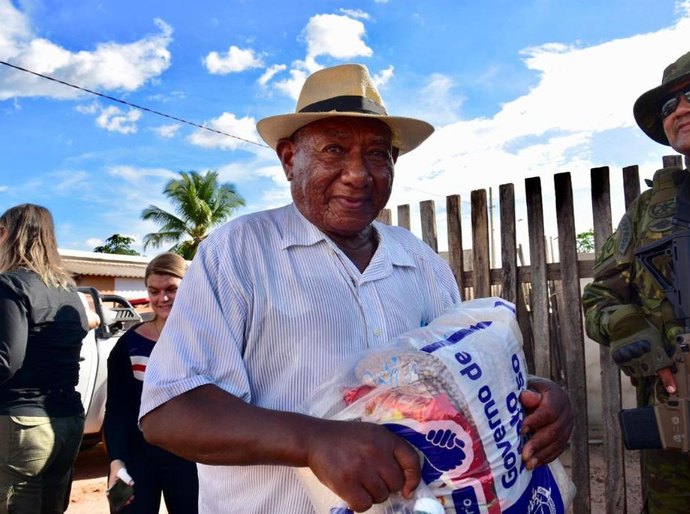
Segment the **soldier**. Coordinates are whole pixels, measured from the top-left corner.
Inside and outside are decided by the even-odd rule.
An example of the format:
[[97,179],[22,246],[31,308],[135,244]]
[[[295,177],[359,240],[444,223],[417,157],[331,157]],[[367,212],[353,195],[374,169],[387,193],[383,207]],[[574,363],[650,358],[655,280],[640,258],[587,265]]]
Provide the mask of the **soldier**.
[[[632,202],[615,231],[602,248],[594,266],[594,281],[585,288],[583,298],[587,332],[591,338],[610,347],[612,358],[631,379],[636,388],[638,406],[647,406],[677,389],[671,368],[675,337],[683,328],[675,319],[673,307],[652,277],[635,258],[636,249],[670,235],[676,230],[688,230],[672,223],[677,210],[676,197],[690,197],[690,176],[687,170],[673,167],[660,169],[654,175],[651,187]],[[653,140],[670,147],[685,156],[686,168],[690,157],[690,51],[665,69],[661,85],[641,95],[634,105],[634,116],[641,129]],[[668,514],[688,512],[690,501],[690,456],[674,450],[644,450],[642,454],[643,464],[643,482],[646,487],[643,512]]]

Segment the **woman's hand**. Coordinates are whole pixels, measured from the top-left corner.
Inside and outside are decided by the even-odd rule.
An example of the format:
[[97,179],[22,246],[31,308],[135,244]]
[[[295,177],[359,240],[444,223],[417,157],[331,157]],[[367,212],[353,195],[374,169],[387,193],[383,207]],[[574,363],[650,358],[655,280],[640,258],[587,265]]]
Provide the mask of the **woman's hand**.
[[[108,488],[110,488],[116,483],[118,479],[121,480],[129,485],[134,485],[134,482],[127,472],[125,464],[122,460],[116,459],[110,462],[110,470],[108,478]],[[128,480],[123,479],[123,469],[124,471],[124,478],[127,478]]]

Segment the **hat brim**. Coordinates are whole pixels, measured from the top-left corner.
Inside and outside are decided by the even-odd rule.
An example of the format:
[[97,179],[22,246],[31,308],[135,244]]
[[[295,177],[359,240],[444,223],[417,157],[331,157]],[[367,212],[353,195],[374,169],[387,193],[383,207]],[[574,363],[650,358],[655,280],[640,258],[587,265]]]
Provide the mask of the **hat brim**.
[[635,103],[633,109],[633,113],[636,121],[639,126],[650,138],[659,143],[664,145],[671,146],[663,128],[663,120],[660,113],[662,103],[672,94],[681,90],[690,84],[690,72],[689,72],[648,91],[640,96]]
[[346,112],[331,111],[333,112],[295,113],[272,116],[260,120],[257,124],[257,129],[261,137],[272,149],[276,149],[277,144],[281,139],[289,137],[299,129],[310,123],[323,119],[335,117],[353,117],[378,119],[390,127],[392,134],[392,143],[394,147],[398,148],[400,156],[416,148],[434,132],[433,126],[427,122],[413,118]]

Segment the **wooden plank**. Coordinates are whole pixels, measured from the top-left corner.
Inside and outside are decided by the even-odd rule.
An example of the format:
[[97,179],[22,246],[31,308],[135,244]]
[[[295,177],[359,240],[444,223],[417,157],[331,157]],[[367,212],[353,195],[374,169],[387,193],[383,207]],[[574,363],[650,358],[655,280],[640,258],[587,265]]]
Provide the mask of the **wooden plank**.
[[639,166],[635,165],[623,167],[624,194],[625,206],[626,210],[632,201],[640,194]]
[[486,297],[491,295],[490,270],[490,258],[487,203],[487,197],[486,190],[475,190],[471,192],[471,216],[473,232],[472,234],[473,273],[474,298]]
[[515,209],[514,188],[514,184],[504,184],[499,186],[500,228],[501,226],[501,264],[503,279],[501,285],[501,297],[515,304],[517,303],[517,251],[516,232]]
[[558,233],[559,258],[561,265],[563,297],[563,304],[559,309],[560,332],[566,356],[565,366],[568,392],[575,413],[573,430],[571,438],[572,477],[578,489],[573,505],[574,514],[589,514],[591,510],[588,434],[586,374],[580,284],[577,268],[577,250],[572,186],[570,173],[559,173],[554,176]]
[[[639,167],[636,165],[623,168],[624,194],[625,207],[626,211],[630,205],[640,194],[640,190]],[[641,490],[642,498],[646,497],[647,482],[642,478],[641,483]],[[640,458],[640,465],[641,477],[645,477],[644,460]]]
[[462,292],[464,286],[463,275],[464,269],[462,235],[461,212],[461,199],[460,195],[448,195],[446,199],[447,225],[448,249],[449,253],[448,258],[450,267],[454,275],[460,291]]
[[433,200],[427,200],[420,202],[420,211],[422,234],[422,238],[434,251],[438,252],[435,210],[435,204]]
[[548,294],[546,270],[546,255],[544,241],[544,229],[541,184],[539,177],[525,179],[526,197],[530,251],[531,282],[532,288],[530,306],[532,317],[532,327],[535,344],[535,373],[539,376],[551,378],[550,362],[551,358],[551,344],[549,332],[548,309]]
[[668,155],[662,157],[662,166],[666,168],[667,167],[676,167],[683,168],[683,156],[675,154],[677,155]]
[[[621,434],[618,419],[618,414],[621,408],[621,382],[619,369],[612,361],[608,347],[602,345],[599,350],[600,356],[602,400],[602,419],[604,458],[606,465],[605,483],[609,484],[605,501],[607,514],[627,513],[625,461]],[[609,170],[608,166],[591,169],[591,193],[595,252],[599,252],[612,232],[612,223]]]
[[379,212],[379,213],[376,219],[381,222],[387,225],[391,225],[392,223],[392,213],[390,209],[386,208]]
[[504,184],[499,186],[499,199],[501,238],[501,268],[491,270],[491,283],[496,284],[494,278],[500,279],[501,289],[501,297],[515,304],[516,308],[516,315],[523,339],[523,348],[529,372],[534,373],[534,352],[532,336],[531,323],[521,286],[518,282],[518,272],[517,261],[518,249],[516,239],[516,222],[514,188],[514,184]]
[[411,205],[407,204],[397,206],[397,222],[398,226],[403,227],[409,230],[411,226],[410,221],[410,206]]
[[530,314],[527,308],[527,302],[525,296],[525,288],[521,283],[517,290],[517,318],[523,339],[523,349],[529,374],[536,375],[535,366],[535,353],[534,349],[535,343]]
[[565,351],[561,335],[562,327],[560,321],[560,306],[565,305],[564,294],[564,288],[561,280],[548,281],[549,293],[549,327],[552,344],[551,353],[551,365],[552,379],[559,384],[564,387],[566,386],[566,376]]
[[[585,260],[577,262],[578,273],[581,278],[591,278],[593,275],[593,265],[594,261],[590,260]],[[548,281],[561,280],[561,264],[557,262],[555,263],[548,263],[546,266],[546,276]],[[518,266],[517,273],[518,284],[531,284],[532,280],[532,271],[531,266]],[[502,284],[503,280],[503,270],[499,269],[492,269],[490,272],[490,280],[491,284]],[[463,280],[465,284],[470,284],[474,281],[473,273],[470,269],[469,271],[463,271]]]

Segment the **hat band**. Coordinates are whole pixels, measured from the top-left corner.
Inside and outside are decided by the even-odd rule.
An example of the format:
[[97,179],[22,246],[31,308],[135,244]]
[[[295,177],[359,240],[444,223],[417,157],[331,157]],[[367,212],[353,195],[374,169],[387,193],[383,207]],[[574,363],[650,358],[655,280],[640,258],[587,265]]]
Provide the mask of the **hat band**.
[[357,112],[367,114],[387,115],[385,108],[379,104],[365,97],[359,96],[339,96],[310,104],[299,110],[300,113],[321,112]]

